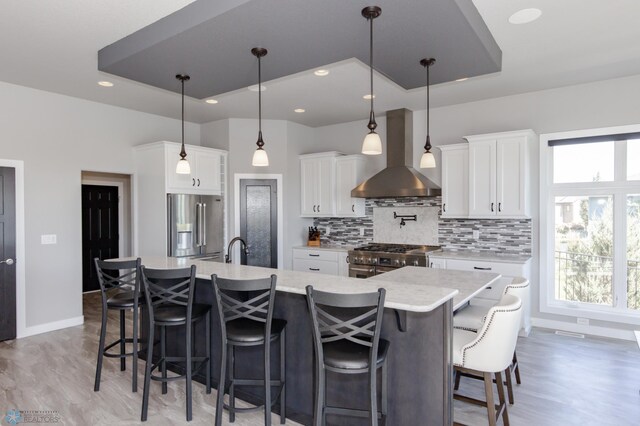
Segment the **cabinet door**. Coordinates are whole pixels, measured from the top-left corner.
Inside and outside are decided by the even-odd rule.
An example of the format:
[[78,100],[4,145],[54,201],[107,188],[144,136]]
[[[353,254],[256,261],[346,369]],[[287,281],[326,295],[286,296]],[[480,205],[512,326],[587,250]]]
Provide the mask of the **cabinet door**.
[[187,159],[189,162],[191,169],[191,174],[176,174],[176,165],[180,158],[180,146],[171,145],[166,147],[165,156],[166,166],[167,186],[169,191],[173,191],[185,189],[191,190],[195,189],[195,171],[197,166],[196,164],[195,153],[191,152],[187,149]]
[[341,276],[348,277],[349,275],[349,270],[348,253],[344,252],[339,252],[338,255],[338,274]]
[[336,160],[336,216],[341,217],[360,216],[364,216],[364,198],[351,198],[351,190],[359,184],[361,173],[361,160],[357,158],[348,158],[342,159],[340,158]]
[[318,190],[317,195],[317,203],[316,210],[318,216],[331,216],[335,215],[335,158],[331,157],[327,158],[321,158],[316,160],[318,165],[317,184],[316,186]]
[[306,216],[316,216],[317,200],[316,201],[317,187],[316,182],[318,174],[318,162],[315,159],[301,160],[301,215]]
[[429,266],[430,268],[439,269],[446,269],[446,261],[445,259],[437,258],[430,258],[429,261]]
[[496,198],[496,140],[488,140],[475,142],[469,144],[469,216],[474,217],[486,217],[495,216],[497,211]]
[[206,151],[197,151],[195,156],[196,160],[196,188],[202,192],[205,192],[211,194],[220,194],[221,190],[220,171],[220,154],[216,152]]
[[496,144],[497,154],[497,212],[498,216],[525,216],[525,189],[526,157],[527,141],[526,137],[514,137],[516,138],[499,139]]
[[443,151],[442,156],[442,217],[464,217],[468,216],[469,191],[469,167],[468,169],[469,154],[468,149],[456,149],[452,150]]

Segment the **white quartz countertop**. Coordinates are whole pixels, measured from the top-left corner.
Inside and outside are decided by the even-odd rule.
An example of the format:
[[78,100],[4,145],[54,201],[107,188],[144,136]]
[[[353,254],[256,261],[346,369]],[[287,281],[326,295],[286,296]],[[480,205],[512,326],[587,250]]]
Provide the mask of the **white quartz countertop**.
[[461,260],[482,261],[504,263],[509,263],[522,264],[527,262],[532,258],[530,256],[503,254],[484,252],[476,252],[469,250],[437,250],[439,251],[429,252],[428,254],[430,258],[456,259]]
[[[229,264],[191,259],[164,257],[142,257],[142,263],[146,268],[165,269],[185,268],[195,264],[197,268],[197,278],[209,279],[213,273],[223,278],[234,279],[254,279],[268,277],[272,274],[277,275],[277,290],[297,294],[306,294],[306,286],[311,285],[318,290],[346,294],[353,293],[374,292],[382,287],[386,289],[385,307],[395,309],[417,312],[428,312],[437,308],[458,294],[458,290],[443,285],[439,286],[419,285],[425,271],[438,271],[438,279],[447,284],[456,284],[462,271],[432,270],[428,268],[405,268],[412,280],[401,280],[397,282],[392,280],[384,280],[360,279],[329,275],[295,271]],[[478,274],[467,272],[468,276]],[[436,277],[428,272],[428,276]]]
[[501,275],[496,273],[476,271],[464,271],[441,269],[408,266],[402,268],[369,278],[368,280],[383,282],[403,282],[407,289],[413,288],[417,291],[427,288],[440,288],[447,287],[454,288],[458,290],[457,294],[453,296],[453,311],[457,310],[487,287],[499,279]]
[[334,245],[328,244],[324,244],[320,246],[294,246],[293,249],[314,250],[339,251],[342,252],[346,252],[353,249],[356,246]]

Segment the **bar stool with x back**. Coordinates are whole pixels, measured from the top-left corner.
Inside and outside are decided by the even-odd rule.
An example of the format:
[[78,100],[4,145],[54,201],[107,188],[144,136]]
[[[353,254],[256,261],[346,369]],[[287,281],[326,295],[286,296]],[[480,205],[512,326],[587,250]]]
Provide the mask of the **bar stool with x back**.
[[[155,326],[160,328],[160,358],[154,365],[153,361],[154,343],[148,344],[141,421],[147,421],[150,380],[162,381],[162,393],[167,394],[167,382],[186,378],[186,421],[192,421],[192,375],[204,368],[207,395],[211,392],[210,343],[210,305],[193,303],[195,288],[196,268],[193,264],[190,268],[176,269],[151,269],[141,266],[140,274],[146,297],[149,322],[148,333],[148,342],[154,342]],[[166,356],[166,327],[185,326],[185,356]],[[206,352],[205,356],[194,356],[193,325],[200,320],[204,320],[205,326],[205,344]],[[168,363],[184,362],[185,374],[168,377],[167,372]],[[161,370],[161,376],[151,374],[157,367]],[[198,363],[195,368],[193,363]]]
[[[140,301],[140,285],[138,271],[141,262],[140,258],[128,261],[105,261],[95,258],[94,262],[101,291],[102,307],[102,317],[98,355],[95,378],[94,391],[99,391],[100,386],[103,357],[120,358],[120,371],[126,371],[126,357],[132,357],[132,391],[137,392],[138,327],[138,306]],[[120,338],[105,346],[108,310],[118,310],[120,318]],[[127,338],[125,331],[125,313],[128,309],[133,311],[133,323],[132,338]],[[132,352],[126,353],[126,343],[132,343]],[[117,345],[119,345],[119,353],[108,352]]]
[[[333,414],[369,418],[369,425],[377,425],[379,417],[386,422],[387,408],[387,354],[390,342],[380,337],[385,296],[385,289],[379,289],[377,293],[339,294],[317,291],[311,286],[306,286],[307,299],[312,321],[315,353],[316,379],[314,425],[321,426],[326,424],[326,414]],[[330,406],[326,406],[326,371],[342,374],[369,374],[369,390],[370,410],[365,410]],[[380,367],[382,371],[381,396],[380,413],[377,408],[377,371]]]
[[[220,426],[222,422],[223,407],[229,411],[230,422],[235,422],[235,413],[258,410],[264,406],[241,408],[235,406],[235,386],[264,386],[264,404],[265,426],[271,425],[271,406],[280,399],[280,422],[284,425],[286,416],[285,372],[286,368],[285,358],[286,344],[286,320],[273,318],[276,281],[276,274],[264,279],[244,280],[223,279],[214,274],[212,279],[221,327],[221,360],[215,425]],[[235,377],[234,367],[235,347],[264,346],[264,380],[240,378]],[[280,372],[278,380],[271,380],[271,369],[270,352],[271,342],[280,339]],[[271,386],[278,386],[278,393],[272,398]],[[224,394],[229,392],[229,405],[224,405]]]

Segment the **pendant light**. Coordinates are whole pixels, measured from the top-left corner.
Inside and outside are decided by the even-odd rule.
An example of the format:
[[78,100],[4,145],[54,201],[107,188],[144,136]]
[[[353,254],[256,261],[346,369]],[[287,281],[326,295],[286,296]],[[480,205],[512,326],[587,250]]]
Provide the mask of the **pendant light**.
[[176,174],[191,174],[190,164],[186,158],[187,155],[185,150],[184,137],[184,124],[185,120],[184,117],[185,113],[184,102],[184,82],[190,80],[190,75],[178,74],[175,78],[181,81],[182,110],[182,142],[180,155],[180,159],[177,164],[176,169]]
[[253,155],[252,162],[252,166],[262,167],[269,166],[269,162],[267,154],[263,147],[264,143],[262,135],[261,124],[261,94],[263,89],[261,83],[261,58],[267,55],[267,49],[256,47],[251,50],[252,54],[258,58],[258,80],[259,110],[259,128],[258,139],[256,143],[257,148]]
[[430,93],[429,89],[430,85],[430,67],[437,61],[433,58],[425,58],[420,60],[421,65],[426,68],[427,75],[426,98],[426,141],[424,147],[425,151],[422,156],[420,162],[420,168],[436,168],[436,163],[434,155],[430,151],[432,147],[430,140]]
[[362,15],[369,21],[370,25],[370,93],[369,93],[371,105],[369,121],[367,128],[369,129],[369,133],[365,136],[362,147],[362,153],[368,155],[378,155],[382,154],[382,145],[380,137],[375,131],[377,124],[375,120],[374,109],[373,75],[373,20],[381,15],[381,8],[377,6],[369,6],[362,9]]

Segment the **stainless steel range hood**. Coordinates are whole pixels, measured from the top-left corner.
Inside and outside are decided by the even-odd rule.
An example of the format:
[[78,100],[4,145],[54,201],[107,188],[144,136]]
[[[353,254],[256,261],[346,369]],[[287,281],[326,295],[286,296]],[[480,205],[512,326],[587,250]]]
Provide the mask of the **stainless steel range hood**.
[[366,198],[417,197],[431,197],[441,195],[441,188],[413,168],[413,112],[406,109],[387,111],[387,167],[355,188],[351,192],[351,197]]

